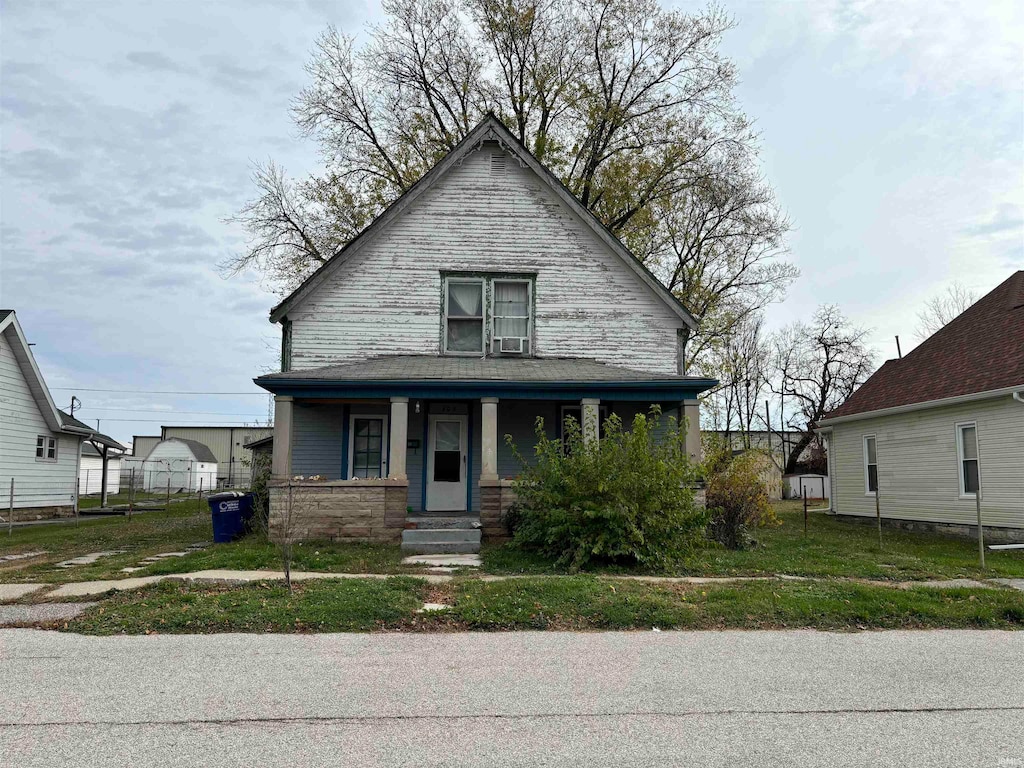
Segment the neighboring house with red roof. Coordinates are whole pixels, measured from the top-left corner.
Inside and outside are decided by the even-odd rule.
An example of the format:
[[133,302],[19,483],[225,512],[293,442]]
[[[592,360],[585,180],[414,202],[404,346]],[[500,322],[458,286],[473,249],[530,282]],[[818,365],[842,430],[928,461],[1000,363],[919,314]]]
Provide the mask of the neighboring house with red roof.
[[874,516],[876,492],[883,518],[960,526],[976,525],[976,493],[980,486],[983,526],[1024,531],[1024,271],[1018,271],[902,359],[888,361],[844,403],[819,422],[819,431],[827,438],[833,512],[841,515]]

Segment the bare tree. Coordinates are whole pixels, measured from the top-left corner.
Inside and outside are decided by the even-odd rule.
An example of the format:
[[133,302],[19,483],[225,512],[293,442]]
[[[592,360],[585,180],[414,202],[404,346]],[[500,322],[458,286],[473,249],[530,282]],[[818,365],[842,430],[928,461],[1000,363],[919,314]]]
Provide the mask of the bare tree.
[[768,386],[771,358],[771,346],[763,331],[763,319],[760,314],[748,315],[723,342],[712,349],[704,363],[719,377],[719,384],[704,397],[704,409],[710,415],[709,423],[726,434],[726,443],[732,448],[736,443],[731,434],[737,433],[744,448],[753,448],[749,434],[763,422],[759,405]]
[[310,273],[456,145],[485,114],[492,111],[613,232],[707,320],[705,334],[694,342],[691,362],[728,333],[734,323],[781,296],[797,271],[783,260],[788,223],[757,169],[757,136],[733,99],[736,69],[719,51],[721,38],[734,22],[717,6],[691,13],[665,9],[651,0],[385,0],[386,23],[371,30],[367,44],[360,46],[331,26],[318,38],[307,67],[309,82],[293,104],[293,116],[299,127],[320,145],[326,169],[322,176],[293,185],[272,165],[258,168],[255,179],[260,195],[236,217],[252,236],[248,248],[225,265],[231,271],[254,267],[285,292]]
[[873,370],[873,354],[864,344],[868,331],[852,326],[835,305],[824,305],[819,307],[810,323],[798,322],[778,332],[773,339],[773,369],[770,386],[773,393],[784,400],[786,427],[802,433],[801,437],[791,445],[785,468],[786,473],[794,472],[801,454],[814,439],[813,425],[827,413],[842,404],[867,378]]
[[924,307],[918,314],[918,323],[916,334],[919,340],[924,340],[946,325],[975,303],[979,297],[977,293],[967,288],[959,282],[954,282],[944,293],[937,295],[926,301]]

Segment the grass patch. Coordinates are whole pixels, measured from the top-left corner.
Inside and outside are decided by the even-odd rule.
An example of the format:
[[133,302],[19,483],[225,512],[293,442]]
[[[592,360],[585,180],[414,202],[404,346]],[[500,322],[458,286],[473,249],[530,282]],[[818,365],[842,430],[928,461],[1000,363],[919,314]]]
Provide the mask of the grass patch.
[[[586,630],[817,628],[831,630],[957,628],[1024,629],[1024,595],[1014,590],[894,588],[835,582],[800,583],[776,581],[721,585],[659,584],[586,576],[520,578],[497,582],[464,579],[444,585],[430,585],[416,578],[398,576],[382,580],[352,579],[301,582],[290,595],[281,582],[266,582],[237,587],[214,587],[166,582],[141,590],[116,594],[61,628],[87,634],[260,632]],[[436,614],[415,614],[422,602],[452,604],[452,609]]]
[[[60,583],[216,569],[282,569],[279,550],[263,536],[253,534],[230,544],[212,544],[213,533],[207,505],[191,501],[177,503],[167,512],[149,512],[128,518],[121,516],[82,519],[77,527],[72,523],[19,527],[9,536],[0,530],[0,554],[45,551],[45,555],[26,560],[15,560],[0,564],[0,582],[31,582]],[[294,548],[293,569],[356,573],[388,573],[411,572],[417,568],[401,566],[402,553],[396,544],[305,542]],[[209,548],[178,558],[167,558],[129,575],[120,571],[126,566],[136,567],[143,558],[158,553],[185,550],[191,543],[210,542]],[[58,563],[87,553],[126,549],[124,554],[101,558],[91,565],[62,569],[54,567]]]
[[[134,500],[136,504],[144,502],[164,502],[167,497],[166,492],[155,492],[135,491]],[[80,496],[79,505],[83,510],[101,507],[101,499],[99,494],[85,496]],[[125,491],[114,494],[108,494],[108,506],[127,505],[129,501],[129,494]],[[198,494],[194,493],[172,493],[170,497],[173,504],[180,499],[196,498]]]
[[[804,538],[802,509],[799,502],[776,502],[775,507],[782,525],[755,530],[756,547],[742,551],[731,551],[712,544],[694,551],[661,573],[672,575],[727,576],[732,575],[788,575],[906,580],[1001,577],[1024,578],[1024,551],[998,551],[986,553],[986,570],[978,568],[976,541],[967,539],[924,533],[884,529],[882,550],[878,548],[876,529],[871,526],[845,522],[820,512],[810,513],[808,535]],[[507,545],[483,548],[485,570],[494,573],[517,574],[559,573],[550,559]],[[613,566],[597,566],[588,570],[597,573],[624,573],[629,569]]]
[[679,584],[670,585],[579,576],[552,578],[526,578],[495,582],[468,581],[460,585],[454,615],[472,629],[490,630],[611,629],[747,629],[770,628],[867,629],[896,628],[1024,628],[1024,594],[1010,590],[913,588],[909,590],[835,582],[800,583],[773,581],[709,587]]
[[237,587],[214,587],[164,582],[143,590],[118,594],[62,627],[70,631],[96,635],[164,633],[281,632],[322,632],[371,631],[401,624],[411,620],[422,603],[426,585],[424,581],[406,577],[382,579],[349,579],[298,583],[290,594],[282,582],[266,582]]

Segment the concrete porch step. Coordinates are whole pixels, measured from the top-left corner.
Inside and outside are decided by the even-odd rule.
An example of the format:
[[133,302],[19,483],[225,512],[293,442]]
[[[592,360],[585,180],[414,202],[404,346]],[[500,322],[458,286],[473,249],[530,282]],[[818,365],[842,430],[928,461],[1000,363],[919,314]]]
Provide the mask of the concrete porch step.
[[481,534],[480,529],[464,528],[447,528],[443,529],[407,529],[403,531],[401,547],[403,551],[421,554],[435,554],[478,553],[480,548]]
[[438,516],[428,515],[408,515],[406,519],[406,525],[417,530],[432,529],[470,529],[480,523],[479,515]]
[[480,544],[471,542],[430,542],[408,543],[403,541],[401,547],[402,551],[414,554],[477,554],[480,550]]

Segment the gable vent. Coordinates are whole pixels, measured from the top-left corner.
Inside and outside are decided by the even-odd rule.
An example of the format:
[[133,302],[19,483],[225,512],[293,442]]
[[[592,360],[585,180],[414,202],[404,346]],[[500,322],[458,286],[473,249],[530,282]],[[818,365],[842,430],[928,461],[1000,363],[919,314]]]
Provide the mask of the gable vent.
[[490,158],[490,169],[491,175],[500,176],[504,176],[506,172],[507,162],[507,155],[503,153],[493,153]]

